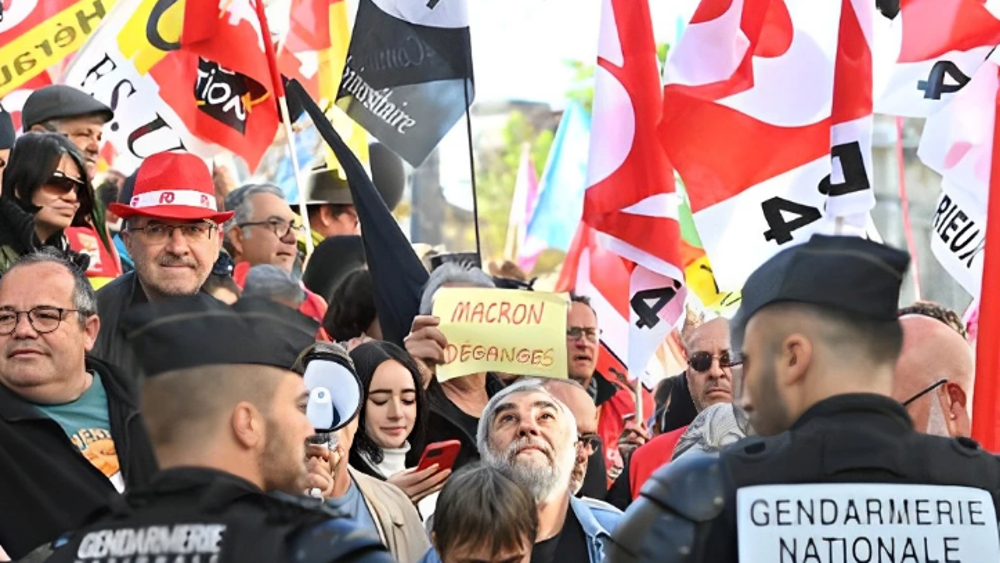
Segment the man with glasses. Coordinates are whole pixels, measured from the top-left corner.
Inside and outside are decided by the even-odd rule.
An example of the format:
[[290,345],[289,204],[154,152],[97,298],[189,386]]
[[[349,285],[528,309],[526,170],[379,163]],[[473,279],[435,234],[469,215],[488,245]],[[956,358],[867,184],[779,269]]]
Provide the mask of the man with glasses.
[[[567,407],[575,419],[578,438],[576,464],[571,479],[570,491],[575,495],[603,499],[607,491],[606,482],[599,484],[603,486],[594,490],[583,491],[591,460],[600,461],[603,444],[598,431],[598,411],[592,399],[583,387],[577,381],[566,379],[548,379],[543,381],[544,388]],[[600,464],[601,470],[595,475],[601,480],[605,479],[603,465]]]
[[220,225],[232,218],[233,212],[218,211],[211,174],[206,165],[200,158],[188,153],[160,153],[145,159],[137,171],[132,195],[127,204],[113,202],[108,208],[123,219],[122,239],[135,265],[135,270],[114,280],[98,292],[98,306],[104,325],[92,354],[98,358],[118,366],[129,377],[141,376],[141,368],[119,327],[119,319],[134,305],[170,297],[196,295],[211,273],[222,247]]
[[[298,256],[297,238],[304,230],[296,215],[288,204],[280,187],[270,184],[250,184],[233,191],[226,198],[226,207],[234,212],[233,218],[225,224],[226,244],[237,266],[233,276],[238,285],[243,287],[249,268],[260,265],[273,265],[298,278],[294,272]],[[321,322],[327,310],[325,299],[303,287],[306,297],[299,309],[302,314]]]
[[[688,361],[688,365],[685,374],[695,410],[700,413],[714,404],[733,402],[733,367],[738,364],[736,355],[731,348],[729,326],[724,318],[716,318],[698,325],[685,334],[683,340]],[[635,451],[630,461],[629,481],[632,498],[637,498],[643,485],[656,469],[670,462],[675,448],[689,426],[685,426],[661,435]]]
[[92,348],[102,324],[98,317],[94,291],[81,271],[53,249],[23,256],[0,280],[0,468],[0,493],[5,509],[0,511],[0,543],[15,560],[83,524],[88,515],[109,505],[110,497],[146,482],[157,466],[135,401],[132,381],[110,365],[85,356]]

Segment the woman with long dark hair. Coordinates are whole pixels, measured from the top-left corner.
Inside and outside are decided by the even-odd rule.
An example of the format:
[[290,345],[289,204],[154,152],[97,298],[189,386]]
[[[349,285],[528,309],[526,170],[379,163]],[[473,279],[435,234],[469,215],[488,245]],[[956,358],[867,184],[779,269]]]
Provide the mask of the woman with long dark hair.
[[15,143],[4,171],[0,201],[0,276],[19,257],[47,246],[58,248],[85,271],[89,263],[89,256],[71,251],[64,233],[69,226],[86,226],[94,206],[94,191],[87,174],[84,159],[75,146],[64,136],[54,133],[31,133],[19,137]]
[[382,341],[372,341],[357,346],[350,353],[364,392],[361,409],[358,415],[358,429],[349,453],[349,464],[357,470],[396,485],[415,503],[440,490],[451,471],[436,471],[432,468],[417,472],[414,468],[419,462],[424,447],[423,438],[428,409],[417,365],[407,352],[394,344]]

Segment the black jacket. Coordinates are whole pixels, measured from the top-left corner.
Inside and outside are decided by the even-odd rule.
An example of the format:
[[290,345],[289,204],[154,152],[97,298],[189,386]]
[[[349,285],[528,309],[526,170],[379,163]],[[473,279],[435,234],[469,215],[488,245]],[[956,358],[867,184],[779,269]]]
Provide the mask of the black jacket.
[[89,267],[90,259],[88,255],[74,252],[69,247],[68,242],[62,231],[43,243],[39,239],[35,231],[35,217],[19,207],[13,199],[0,197],[0,276],[9,269],[14,262],[20,257],[31,252],[47,247],[55,248],[62,252],[70,261],[74,263],[84,271]]
[[[1000,462],[968,438],[951,439],[917,433],[907,412],[898,402],[883,396],[868,394],[846,394],[820,401],[801,416],[789,431],[773,437],[751,437],[733,445],[716,458],[703,454],[685,455],[654,473],[615,531],[607,562],[612,563],[652,562],[733,563],[740,560],[737,551],[737,490],[762,485],[852,483],[950,485],[986,491],[995,507],[1000,506]],[[822,537],[816,538],[822,554],[828,553]]]
[[166,470],[157,474],[149,485],[120,498],[86,527],[74,533],[59,547],[48,561],[53,563],[83,561],[144,561],[295,562],[391,563],[393,559],[377,536],[362,531],[352,522],[324,509],[322,501],[285,495],[268,495],[251,483],[233,475],[211,469],[190,467]]
[[[109,499],[118,495],[110,480],[89,462],[71,442],[60,425],[5,387],[0,386],[0,507],[0,543],[12,558],[17,559],[40,545],[55,540],[58,536],[83,524],[88,515],[108,505]],[[87,367],[100,375],[107,394],[111,430],[126,489],[146,483],[156,469],[155,459],[137,406],[132,383],[108,365],[88,358]]]
[[131,307],[148,301],[134,271],[118,277],[106,285],[97,292],[98,313],[101,321],[101,329],[91,355],[118,367],[125,376],[137,381],[142,373],[138,361],[120,329],[121,319]]
[[[426,394],[429,411],[425,441],[428,445],[437,442],[451,440],[460,440],[461,448],[452,469],[456,471],[461,467],[472,462],[479,461],[480,457],[476,440],[476,433],[463,424],[463,417],[469,417],[448,399],[436,378],[431,381]],[[489,397],[493,397],[497,393],[504,388],[502,381],[492,373],[488,373],[486,380],[486,390]]]

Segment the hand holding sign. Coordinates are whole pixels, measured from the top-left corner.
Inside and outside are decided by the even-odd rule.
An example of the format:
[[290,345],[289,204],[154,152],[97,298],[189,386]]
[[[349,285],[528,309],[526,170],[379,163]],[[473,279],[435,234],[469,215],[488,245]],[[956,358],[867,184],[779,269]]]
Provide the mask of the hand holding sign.
[[496,371],[518,375],[567,378],[566,326],[568,301],[566,295],[514,290],[471,288],[442,288],[435,296],[433,314],[441,320],[438,328],[446,342],[434,342],[443,346],[443,353],[437,373],[439,381],[486,371]]

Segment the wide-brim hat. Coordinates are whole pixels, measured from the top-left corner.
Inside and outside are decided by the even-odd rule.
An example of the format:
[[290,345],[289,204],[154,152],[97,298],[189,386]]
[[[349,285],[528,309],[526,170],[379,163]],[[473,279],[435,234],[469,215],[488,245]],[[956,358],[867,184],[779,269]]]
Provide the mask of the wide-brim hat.
[[128,204],[110,203],[108,209],[117,215],[126,219],[136,216],[181,220],[209,220],[221,224],[233,217],[233,212],[219,211],[212,176],[205,162],[191,153],[167,152],[153,155],[144,160],[136,173],[134,189]]

